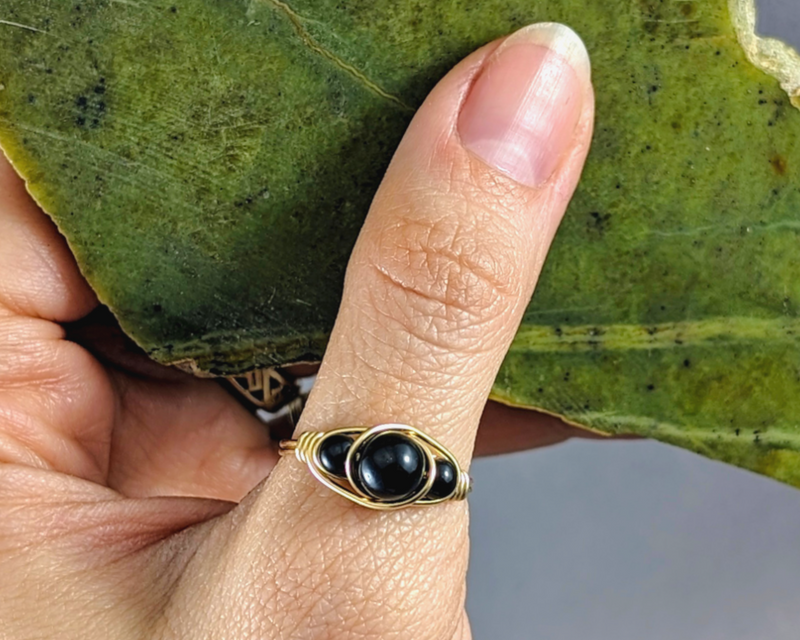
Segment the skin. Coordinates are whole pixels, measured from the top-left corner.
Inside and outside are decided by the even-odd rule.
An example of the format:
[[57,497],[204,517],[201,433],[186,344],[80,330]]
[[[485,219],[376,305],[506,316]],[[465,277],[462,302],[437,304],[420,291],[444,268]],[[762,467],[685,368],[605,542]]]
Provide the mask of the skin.
[[[124,344],[106,340],[94,321],[97,302],[56,229],[28,196],[7,162],[0,172],[0,638],[162,639],[205,638],[469,639],[464,601],[468,549],[466,501],[388,513],[370,511],[332,495],[294,458],[279,460],[268,432],[216,383],[191,378],[148,362]],[[489,389],[532,292],[548,248],[579,177],[590,142],[594,110],[591,88],[586,90],[580,122],[553,176],[541,186],[526,186],[493,169],[462,147],[456,126],[459,109],[497,41],[472,54],[441,81],[416,116],[378,192],[350,262],[341,310],[314,390],[296,432],[392,421],[419,425],[450,448],[466,468],[474,452],[479,423],[478,452],[493,453],[560,442],[576,432],[554,419],[485,403]]]

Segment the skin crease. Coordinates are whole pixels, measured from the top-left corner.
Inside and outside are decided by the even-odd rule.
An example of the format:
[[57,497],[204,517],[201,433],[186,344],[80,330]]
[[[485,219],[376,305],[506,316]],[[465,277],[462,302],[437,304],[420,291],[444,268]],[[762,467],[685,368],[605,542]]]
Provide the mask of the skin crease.
[[[294,458],[279,463],[267,431],[219,386],[154,365],[124,346],[90,351],[71,339],[75,321],[90,323],[97,302],[52,223],[36,207],[6,161],[0,173],[0,638],[162,639],[199,638],[468,639],[471,632],[463,609],[468,546],[466,502],[388,513],[371,512],[328,494]],[[483,403],[531,293],[557,225],[577,183],[591,138],[595,101],[588,87],[575,136],[551,180],[536,189],[518,184],[463,150],[456,129],[456,114],[498,41],[470,55],[439,84],[415,118],[377,195],[350,263],[340,317],[298,431],[391,421],[421,424],[468,466],[479,421],[478,452],[494,453],[558,442],[579,433],[553,418]]]

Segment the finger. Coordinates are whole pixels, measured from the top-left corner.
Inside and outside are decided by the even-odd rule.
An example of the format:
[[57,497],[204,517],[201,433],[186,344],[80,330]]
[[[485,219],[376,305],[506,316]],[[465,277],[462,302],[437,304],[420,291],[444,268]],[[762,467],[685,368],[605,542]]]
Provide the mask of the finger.
[[572,438],[591,440],[617,441],[622,440],[638,440],[642,437],[630,434],[616,435],[607,434],[584,427],[571,424],[559,417],[534,410],[505,405],[499,402],[488,402],[484,410],[475,444],[475,456],[490,456],[550,446],[564,442]]
[[[269,473],[278,456],[265,428],[213,382],[197,380],[149,362],[145,367],[136,364],[128,351],[103,355],[104,366],[77,342],[83,338],[72,324],[68,337],[60,325],[84,318],[98,303],[80,272],[63,238],[48,217],[37,206],[7,160],[0,153],[0,462],[36,467],[64,473],[110,487],[129,497],[170,496],[194,496],[238,501]],[[105,327],[87,326],[85,332],[96,342]],[[136,370],[132,376],[121,369]],[[141,351],[132,354],[142,361]]]
[[101,364],[75,343],[64,339],[61,327],[48,321],[17,317],[0,317],[0,462],[37,467],[72,475],[112,488],[127,497],[189,496],[238,501],[268,474],[278,457],[266,428],[213,381],[199,379],[149,363],[150,375],[133,375]]
[[561,443],[571,438],[601,439],[606,437],[592,431],[568,424],[558,417],[528,409],[512,407],[496,402],[488,402],[484,410],[475,444],[475,456],[489,456],[549,446]]
[[103,310],[97,310],[79,323],[68,325],[67,337],[88,349],[105,368],[105,374],[115,394],[106,485],[127,497],[183,496],[211,498],[237,502],[266,477],[278,458],[275,444],[265,426],[241,405],[215,381],[199,379],[172,368],[155,363],[124,335],[111,314]]
[[278,459],[276,447],[264,425],[241,406],[221,387],[212,381],[195,380],[188,377],[168,382],[156,379],[138,379],[123,374],[115,377],[122,411],[115,426],[111,446],[108,485],[128,497],[178,496],[211,498],[238,502],[269,474]]
[[95,296],[81,275],[65,241],[52,221],[44,215],[28,194],[22,181],[16,174],[5,156],[0,153],[0,275],[0,308],[17,315],[28,316],[61,322],[72,321],[84,316],[98,303]]
[[[593,113],[588,57],[580,40],[566,27],[541,25],[522,30],[501,43],[482,49],[455,68],[433,91],[410,125],[371,207],[348,268],[342,304],[319,375],[297,431],[397,422],[415,425],[450,448],[465,467],[470,461],[475,434],[489,390],[529,299],[549,245],[576,184],[590,142]],[[189,607],[208,633],[218,620],[229,629],[245,623],[252,637],[412,638],[419,640],[467,637],[463,608],[467,554],[467,510],[463,501],[394,512],[374,512],[350,503],[322,487],[296,458],[286,458],[277,466],[265,487],[220,526],[218,536],[208,547],[197,571],[216,575],[214,588],[175,602]]]
[[0,153],[0,463],[15,463],[57,470],[100,482],[105,478],[109,432],[107,426],[111,412],[111,392],[99,375],[99,367],[76,346],[64,341],[62,328],[51,321],[72,321],[89,312],[98,302],[81,276],[65,242],[52,222],[41,212],[28,194],[23,183],[4,156]]
[[99,309],[83,320],[68,327],[68,338],[85,346],[105,368],[115,394],[115,411],[110,444],[107,485],[127,497],[181,496],[210,498],[238,502],[268,475],[278,458],[277,449],[268,429],[215,381],[199,379],[178,370],[155,363],[125,335],[112,315],[105,310]]

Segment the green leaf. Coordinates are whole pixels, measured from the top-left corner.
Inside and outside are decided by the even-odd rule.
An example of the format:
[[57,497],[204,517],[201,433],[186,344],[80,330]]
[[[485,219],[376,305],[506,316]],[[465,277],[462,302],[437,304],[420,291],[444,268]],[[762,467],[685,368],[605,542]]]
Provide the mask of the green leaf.
[[65,234],[86,276],[129,334],[156,359],[200,372],[227,374],[290,361],[319,358],[336,314],[346,259],[386,165],[414,110],[441,75],[475,47],[533,21],[563,21],[581,33],[592,55],[597,96],[597,134],[583,181],[556,240],[533,302],[495,385],[495,399],[564,416],[568,421],[607,433],[639,433],[800,485],[800,189],[800,115],[789,98],[800,86],[800,61],[788,48],[753,36],[751,0],[590,0],[350,0],[73,0],[4,0],[0,15],[0,142],[33,194]]

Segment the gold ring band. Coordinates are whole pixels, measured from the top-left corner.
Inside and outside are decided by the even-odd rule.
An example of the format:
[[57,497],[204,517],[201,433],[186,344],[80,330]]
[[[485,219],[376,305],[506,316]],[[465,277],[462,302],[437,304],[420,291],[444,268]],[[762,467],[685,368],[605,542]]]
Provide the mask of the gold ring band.
[[426,506],[453,500],[463,500],[472,489],[472,479],[461,468],[453,454],[439,442],[416,428],[405,424],[384,424],[372,427],[345,427],[323,432],[304,432],[298,439],[280,441],[280,455],[294,454],[297,459],[304,462],[317,480],[336,493],[364,507],[379,510],[393,510],[411,506]]

